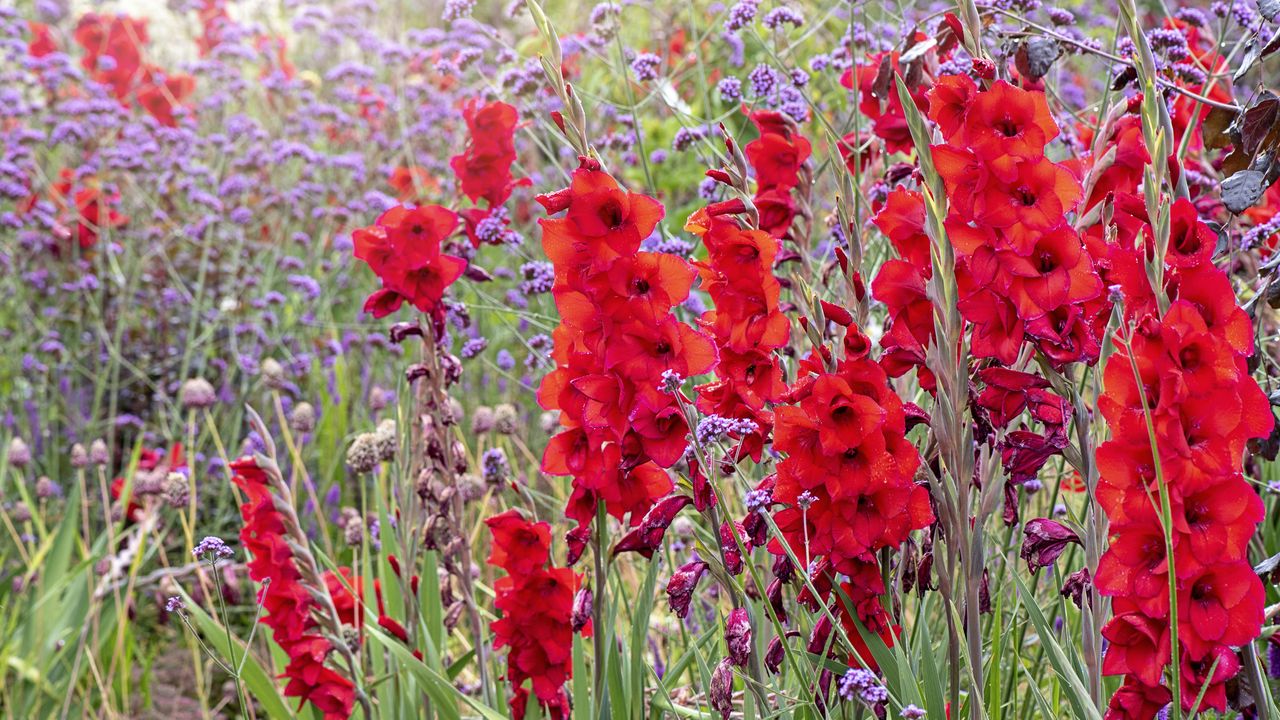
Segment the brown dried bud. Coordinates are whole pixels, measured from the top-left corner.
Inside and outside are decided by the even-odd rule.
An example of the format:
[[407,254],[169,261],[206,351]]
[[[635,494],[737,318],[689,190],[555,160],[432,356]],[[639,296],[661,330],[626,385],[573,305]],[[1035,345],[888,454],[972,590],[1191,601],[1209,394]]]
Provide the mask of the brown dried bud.
[[188,507],[190,501],[190,484],[188,478],[179,472],[171,472],[167,475],[163,493],[166,503],[174,509]]
[[277,360],[268,358],[262,361],[259,374],[266,386],[273,390],[281,390],[287,388],[287,382],[284,368]]
[[515,434],[518,428],[519,422],[518,410],[513,404],[507,403],[498,404],[494,409],[494,428],[496,432],[505,435],[511,435]]
[[395,458],[398,447],[398,435],[396,421],[388,418],[381,421],[374,432],[375,448],[379,461],[390,461]]
[[31,463],[32,459],[32,455],[29,447],[20,437],[13,437],[9,444],[7,457],[9,465],[20,469],[25,467]]
[[186,381],[181,387],[179,393],[179,400],[182,407],[188,410],[195,410],[208,408],[214,406],[217,402],[217,396],[214,387],[206,380],[202,378],[193,378]]
[[107,464],[110,458],[107,446],[104,440],[100,439],[96,439],[91,444],[89,450],[89,460],[96,465],[102,466]]
[[88,452],[82,444],[77,443],[72,446],[70,453],[70,463],[73,468],[77,469],[81,469],[88,466],[89,462]]
[[316,422],[315,408],[309,403],[304,401],[296,404],[292,410],[289,421],[291,427],[295,432],[302,433],[309,433],[314,430]]

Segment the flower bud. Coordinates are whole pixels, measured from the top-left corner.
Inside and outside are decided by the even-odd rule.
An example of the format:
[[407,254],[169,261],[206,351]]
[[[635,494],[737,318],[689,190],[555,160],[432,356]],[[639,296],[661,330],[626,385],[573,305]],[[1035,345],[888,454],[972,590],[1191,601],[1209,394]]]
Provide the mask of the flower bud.
[[265,385],[269,388],[275,390],[281,390],[285,388],[287,384],[284,367],[277,360],[270,358],[263,360],[260,366],[260,375]]

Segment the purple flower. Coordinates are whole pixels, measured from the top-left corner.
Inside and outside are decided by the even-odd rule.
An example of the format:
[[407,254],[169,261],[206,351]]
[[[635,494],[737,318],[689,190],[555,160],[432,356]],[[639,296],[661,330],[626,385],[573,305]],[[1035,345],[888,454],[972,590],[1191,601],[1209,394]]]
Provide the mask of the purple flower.
[[636,56],[631,64],[631,68],[638,81],[643,82],[651,81],[657,78],[659,68],[661,64],[661,58],[655,54],[649,53],[641,53]]
[[742,100],[742,85],[741,80],[735,77],[729,76],[721,79],[717,85],[717,90],[722,101],[729,103],[736,103]]
[[766,14],[763,20],[763,24],[768,28],[772,30],[776,30],[788,24],[794,27],[801,27],[804,23],[803,17],[799,12],[787,7],[779,7],[772,10]]
[[211,561],[232,557],[234,553],[230,547],[220,538],[213,536],[207,536],[197,544],[193,550],[193,556],[199,559],[208,559]]
[[171,613],[179,612],[185,608],[185,604],[183,600],[180,596],[171,596],[166,600],[165,607],[166,612]]
[[735,32],[745,27],[753,22],[759,9],[759,0],[739,0],[730,9],[724,25],[725,29],[730,32]]

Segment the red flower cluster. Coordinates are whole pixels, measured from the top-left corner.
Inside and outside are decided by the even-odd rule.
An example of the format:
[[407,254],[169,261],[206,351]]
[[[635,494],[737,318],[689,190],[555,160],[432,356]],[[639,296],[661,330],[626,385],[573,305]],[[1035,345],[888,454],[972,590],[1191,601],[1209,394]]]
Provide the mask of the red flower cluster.
[[493,102],[479,107],[473,98],[464,105],[463,114],[469,133],[469,142],[464,152],[451,158],[450,165],[458,178],[462,192],[474,202],[484,199],[490,208],[500,206],[509,198],[512,191],[518,184],[527,184],[529,180],[516,181],[512,179],[511,168],[517,157],[514,145],[514,132],[518,123],[518,114],[514,106],[501,102]]
[[518,113],[513,106],[497,101],[477,108],[475,100],[471,100],[462,108],[470,139],[465,152],[451,158],[451,166],[459,180],[461,189],[474,203],[484,198],[488,208],[473,208],[462,211],[469,240],[477,248],[483,243],[502,244],[506,233],[498,231],[481,232],[480,223],[488,219],[492,222],[496,219],[504,230],[510,221],[505,214],[495,212],[510,196],[515,187],[529,184],[529,179],[513,180],[510,168],[516,159],[514,132],[518,122]]
[[[885,371],[865,354],[870,344],[854,325],[848,327],[845,343],[846,355],[829,370],[830,358],[810,357],[801,363],[800,377],[790,396],[791,403],[776,408],[775,448],[788,455],[779,465],[772,500],[789,506],[774,514],[783,537],[811,573],[830,586],[832,572],[847,575],[851,580],[843,587],[853,603],[852,611],[865,627],[893,643],[892,628],[879,598],[885,591],[876,553],[902,545],[912,530],[924,528],[934,521],[928,491],[913,479],[921,461],[918,451],[905,437],[907,418],[903,402],[889,385]],[[843,617],[851,638],[859,636],[851,616]],[[784,553],[777,538],[768,546],[775,555]]]
[[[83,177],[77,182],[72,171],[65,167],[59,173],[59,181],[48,187],[47,198],[59,209],[59,224],[55,229],[55,242],[50,246],[55,255],[64,252],[72,239],[83,251],[96,245],[101,231],[126,225],[130,218],[117,210],[121,199],[119,192],[104,192],[98,179],[92,176]],[[24,213],[33,211],[40,199],[39,194],[32,194],[19,205],[19,211]]]
[[94,80],[109,86],[118,100],[125,103],[132,97],[160,123],[170,127],[176,126],[175,111],[194,89],[194,78],[185,74],[167,74],[159,67],[144,63],[143,51],[149,40],[146,21],[123,15],[102,15],[88,13],[80,19],[74,32],[75,41],[85,50],[81,63]]
[[756,172],[757,188],[753,200],[759,214],[759,227],[775,238],[781,239],[787,236],[797,212],[792,192],[803,183],[807,185],[809,173],[805,164],[811,153],[810,142],[799,133],[794,121],[784,114],[771,111],[755,111],[748,116],[759,131],[761,136],[743,147],[744,154]]
[[[1104,673],[1125,675],[1124,685],[1112,699],[1107,719],[1150,719],[1172,694],[1162,681],[1171,657],[1169,574],[1175,572],[1181,666],[1177,669],[1184,707],[1189,708],[1204,686],[1208,686],[1201,709],[1225,710],[1227,682],[1240,668],[1233,647],[1249,643],[1260,634],[1265,592],[1247,557],[1247,545],[1263,515],[1263,503],[1242,476],[1241,460],[1248,439],[1266,436],[1274,424],[1267,400],[1245,365],[1254,348],[1250,322],[1237,303],[1228,278],[1209,261],[1217,236],[1199,219],[1189,201],[1180,198],[1173,206],[1165,291],[1171,304],[1161,314],[1142,264],[1152,250],[1150,227],[1123,234],[1115,245],[1099,241],[1097,250],[1106,254],[1106,281],[1123,288],[1126,324],[1103,374],[1106,391],[1098,402],[1113,437],[1096,451],[1100,475],[1098,499],[1110,519],[1111,545],[1099,562],[1095,583],[1100,593],[1112,597],[1113,618],[1101,631],[1110,643],[1104,661]],[[1167,556],[1160,505],[1161,479],[1171,510],[1173,558]],[[1157,477],[1152,432],[1162,474]]]
[[1082,187],[1068,169],[1045,158],[1044,147],[1059,134],[1042,93],[1020,89],[1000,80],[981,93],[970,78],[960,75],[942,77],[930,93],[929,115],[939,126],[947,143],[932,147],[933,160],[945,183],[949,200],[948,237],[956,250],[960,313],[972,325],[971,348],[976,357],[991,357],[1008,366],[1016,362],[1024,341],[1029,341],[1055,365],[1096,361],[1100,350],[1099,337],[1107,315],[1103,287],[1080,238],[1065,217],[1079,202]]
[[507,679],[513,684],[512,715],[517,720],[523,719],[530,692],[523,686],[530,679],[533,694],[549,717],[555,720],[569,718],[570,702],[563,685],[572,675],[572,621],[574,597],[580,577],[568,568],[546,567],[550,561],[550,527],[546,522],[530,523],[515,509],[485,520],[494,537],[487,563],[505,569],[508,575],[495,581],[496,607],[504,615],[491,623],[495,649],[509,647]]
[[716,308],[703,313],[697,322],[713,339],[719,354],[715,381],[697,387],[697,408],[706,415],[754,421],[757,430],[742,437],[733,456],[734,461],[749,456],[758,462],[774,422],[769,406],[782,400],[787,389],[776,350],[787,345],[791,325],[779,308],[781,285],[773,273],[773,264],[779,250],[779,242],[765,230],[743,229],[736,220],[700,209],[690,217],[684,229],[700,237],[707,249],[707,260],[696,263],[702,287],[709,295]]
[[551,214],[567,211],[564,217],[541,219],[543,247],[556,272],[552,293],[562,320],[554,335],[556,369],[543,378],[538,400],[545,409],[558,409],[563,430],[548,443],[541,467],[548,474],[573,476],[573,490],[565,515],[580,524],[570,535],[570,565],[581,555],[598,503],[603,501],[608,512],[621,520],[630,512],[630,525],[637,525],[657,500],[671,491],[673,485],[665,469],[684,455],[689,427],[674,392],[666,392],[670,373],[685,378],[708,372],[716,363],[715,347],[710,338],[672,316],[672,309],[687,298],[696,271],[684,260],[668,253],[639,252],[642,241],[653,232],[663,215],[662,205],[652,198],[623,189],[592,160],[583,158],[568,188],[536,199]]
[[393,312],[405,302],[439,319],[443,312],[441,300],[447,288],[462,275],[468,264],[465,259],[446,254],[442,250],[442,242],[453,234],[458,224],[458,216],[448,209],[433,205],[414,208],[398,206],[383,213],[374,225],[356,230],[352,236],[355,257],[365,261],[382,281],[382,287],[369,296],[363,309],[379,319]]
[[[285,526],[281,515],[276,509],[266,474],[251,458],[243,458],[231,463],[232,482],[246,494],[246,501],[241,510],[244,525],[240,535],[243,545],[252,557],[248,564],[249,575],[256,582],[265,583],[259,600],[263,609],[262,623],[273,631],[273,640],[290,658],[282,676],[288,679],[285,696],[300,698],[300,703],[309,702],[329,720],[343,720],[350,717],[355,698],[353,685],[346,677],[324,664],[332,648],[331,643],[316,631],[316,622],[309,613],[315,601],[303,584],[291,550],[285,539]],[[336,605],[350,605],[340,597]]]

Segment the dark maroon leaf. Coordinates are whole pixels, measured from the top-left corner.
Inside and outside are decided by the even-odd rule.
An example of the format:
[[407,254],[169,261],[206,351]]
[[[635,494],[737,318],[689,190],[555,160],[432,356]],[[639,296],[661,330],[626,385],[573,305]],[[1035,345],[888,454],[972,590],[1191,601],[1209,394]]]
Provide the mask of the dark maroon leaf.
[[1209,111],[1202,125],[1202,131],[1206,147],[1212,149],[1222,149],[1228,147],[1231,143],[1231,138],[1227,131],[1229,127],[1236,118],[1236,112],[1215,106]]
[[1257,100],[1247,109],[1239,119],[1242,148],[1247,155],[1254,156],[1259,150],[1263,140],[1273,129],[1280,117],[1280,99],[1268,91],[1264,91]]

